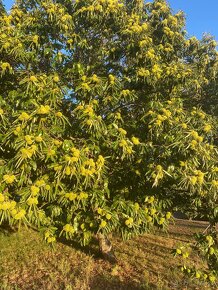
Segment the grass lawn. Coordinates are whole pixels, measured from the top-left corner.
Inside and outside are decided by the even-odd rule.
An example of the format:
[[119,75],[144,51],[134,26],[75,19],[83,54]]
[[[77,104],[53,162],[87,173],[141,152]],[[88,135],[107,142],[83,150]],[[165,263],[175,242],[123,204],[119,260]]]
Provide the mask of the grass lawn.
[[[12,233],[8,233],[0,232],[0,290],[59,290],[63,289],[68,290],[76,289],[81,290],[111,290],[115,289],[119,290],[162,289],[166,290],[170,289],[177,290],[195,290],[193,289],[205,290],[218,289],[214,287],[184,278],[177,266],[179,261],[171,256],[171,250],[182,243],[191,241],[193,232],[201,231],[206,227],[205,223],[177,220],[176,225],[170,225],[170,234],[162,233],[159,236],[148,234],[124,242],[119,238],[115,237],[112,239],[116,255],[118,259],[118,263],[113,265],[106,261],[99,255],[97,245],[92,245],[84,249],[69,245],[57,243],[53,249],[41,240],[41,236],[35,231],[24,229],[20,232]],[[201,266],[197,256],[192,256],[192,262]]]

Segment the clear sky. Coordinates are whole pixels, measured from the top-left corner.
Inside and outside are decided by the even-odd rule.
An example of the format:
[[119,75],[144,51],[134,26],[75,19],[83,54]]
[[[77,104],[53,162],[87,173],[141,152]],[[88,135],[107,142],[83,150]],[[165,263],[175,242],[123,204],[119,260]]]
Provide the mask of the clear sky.
[[[195,36],[200,39],[204,33],[209,33],[214,36],[218,42],[218,0],[168,0],[174,12],[176,12],[180,10],[184,11],[186,16],[187,22],[186,30],[187,30],[190,36]],[[14,1],[12,0],[2,0],[5,4],[7,9],[9,9]]]
[[185,12],[187,22],[186,29],[191,37],[194,35],[198,38],[202,37],[203,33],[209,33],[215,37],[216,41],[218,41],[218,0],[168,0],[174,12],[181,10]]

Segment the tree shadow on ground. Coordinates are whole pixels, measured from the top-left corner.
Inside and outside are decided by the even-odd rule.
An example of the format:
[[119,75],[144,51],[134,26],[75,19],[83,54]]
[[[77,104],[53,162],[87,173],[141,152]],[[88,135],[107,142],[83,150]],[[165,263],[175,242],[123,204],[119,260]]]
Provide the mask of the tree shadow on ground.
[[87,246],[83,246],[79,243],[75,241],[65,240],[67,239],[62,238],[58,238],[57,241],[67,246],[68,246],[85,253],[86,254],[91,256],[95,259],[97,259],[102,258],[101,253],[99,250],[98,243],[97,239],[93,238]]
[[19,230],[15,227],[13,227],[9,225],[6,223],[2,223],[0,226],[0,233],[2,233],[6,236],[8,236],[17,232]]
[[152,290],[159,289],[153,284],[141,285],[141,283],[129,280],[130,281],[121,281],[119,278],[119,277],[108,276],[101,274],[97,275],[95,275],[90,284],[90,289],[93,290]]
[[[58,239],[57,237],[57,242],[61,243],[63,245],[67,246],[76,250],[78,250],[83,253],[90,256],[95,260],[97,260],[102,259],[112,263],[113,265],[113,262],[102,254],[100,250],[99,245],[97,238],[93,237],[88,245],[84,246],[79,243],[75,241],[69,240],[67,240],[63,237],[59,237]],[[6,224],[2,224],[0,227],[0,233],[1,233],[6,236],[9,236],[17,233],[18,232],[18,228],[14,227],[9,226],[11,225]],[[38,230],[33,228],[31,228],[33,231],[38,232]]]

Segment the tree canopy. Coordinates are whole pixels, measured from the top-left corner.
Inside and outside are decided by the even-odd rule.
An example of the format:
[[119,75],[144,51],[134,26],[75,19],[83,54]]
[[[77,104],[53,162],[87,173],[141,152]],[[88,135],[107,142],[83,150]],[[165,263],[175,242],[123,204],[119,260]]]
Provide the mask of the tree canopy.
[[[172,212],[177,209],[182,210],[191,217],[200,216],[208,219],[213,227],[216,223],[218,215],[217,199],[218,177],[218,152],[215,143],[217,124],[213,111],[202,110],[199,100],[213,100],[217,81],[217,59],[216,42],[209,36],[200,41],[194,37],[189,38],[184,28],[185,20],[183,12],[173,13],[165,0],[156,0],[152,2],[107,0],[56,0],[17,0],[8,15],[2,8],[0,26],[0,121],[0,223],[6,222],[10,224],[25,223],[41,229],[47,241],[53,243],[59,235],[78,241],[84,245],[88,243],[94,234],[117,232],[124,238],[147,231],[154,227],[167,227]],[[206,246],[206,251],[215,245],[216,233],[212,232],[211,240]],[[217,250],[208,257],[213,268],[217,260]]]

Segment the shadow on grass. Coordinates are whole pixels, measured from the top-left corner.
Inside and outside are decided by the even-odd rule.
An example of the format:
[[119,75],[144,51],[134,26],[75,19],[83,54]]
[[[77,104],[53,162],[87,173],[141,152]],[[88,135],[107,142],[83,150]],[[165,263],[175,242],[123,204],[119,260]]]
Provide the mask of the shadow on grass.
[[18,229],[14,227],[12,227],[5,223],[3,223],[2,225],[1,223],[0,229],[0,233],[5,234],[3,235],[8,236],[17,232]]
[[186,220],[177,220],[174,225],[181,229],[185,227],[187,229],[191,228],[190,229],[192,230],[193,229],[199,230],[197,229],[204,230],[209,224],[209,223],[204,221],[200,221]]
[[[111,262],[110,260],[107,260],[107,257],[103,256],[99,248],[99,244],[97,238],[93,237],[90,242],[87,246],[83,246],[79,243],[75,241],[69,240],[67,240],[63,237],[59,237],[56,241],[65,246],[67,246],[76,250],[78,250],[83,253],[87,255],[92,257],[95,260],[103,259],[104,260]],[[16,228],[11,227],[7,224],[2,224],[0,227],[0,233],[1,233],[5,236],[10,236],[14,234],[18,233],[18,229]],[[34,232],[39,233],[39,232],[37,229],[31,228]]]
[[103,274],[99,275],[94,276],[94,277],[91,282],[90,287],[91,290],[152,290],[159,289],[154,285],[153,284],[141,285],[141,284],[134,281],[128,280],[130,281],[122,281],[117,277],[102,275]]
[[79,243],[75,241],[73,241],[67,240],[62,237],[61,237],[57,239],[58,242],[64,245],[72,248],[76,250],[78,250],[86,254],[87,255],[91,256],[94,260],[104,259],[103,254],[100,252],[99,247],[98,241],[97,239],[93,237],[89,244],[87,246],[83,246]]

